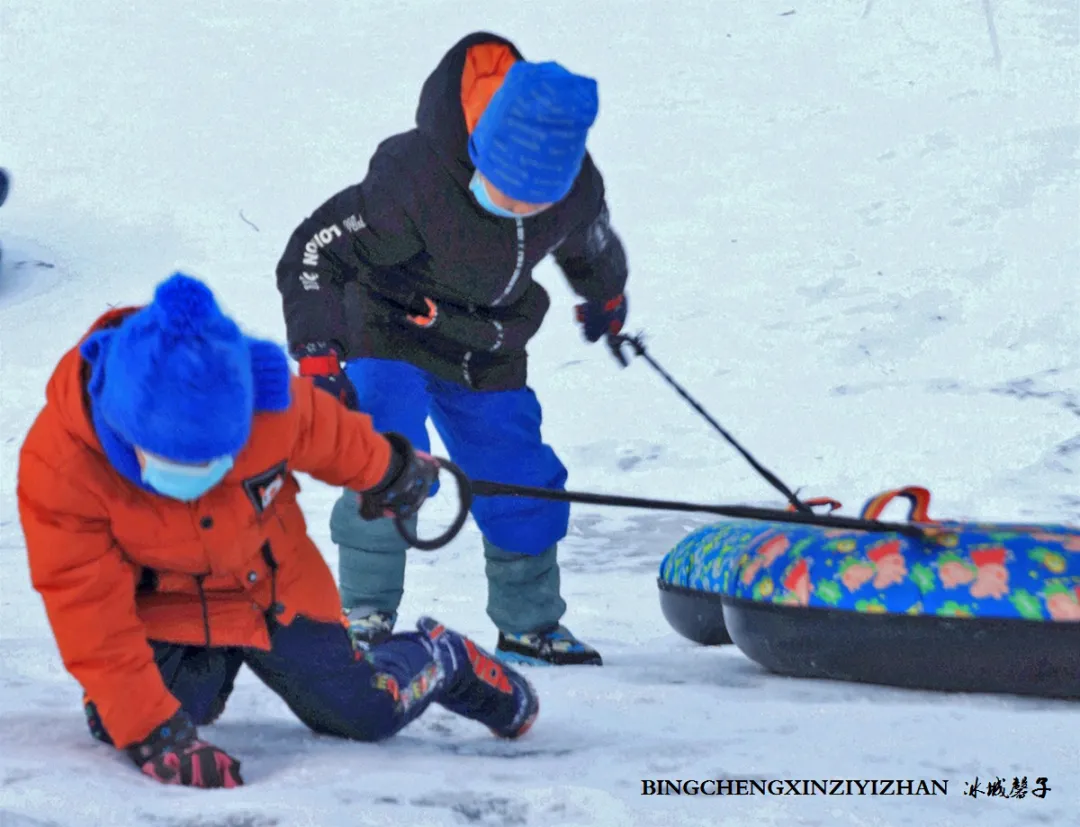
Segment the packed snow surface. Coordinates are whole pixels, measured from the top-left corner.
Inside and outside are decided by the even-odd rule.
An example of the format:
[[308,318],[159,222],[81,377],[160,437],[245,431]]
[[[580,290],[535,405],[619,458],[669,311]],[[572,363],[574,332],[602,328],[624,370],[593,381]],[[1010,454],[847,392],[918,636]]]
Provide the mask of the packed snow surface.
[[[0,162],[13,176],[0,221],[0,779],[1,827],[300,827],[304,825],[783,825],[940,827],[1074,824],[1080,805],[1080,745],[1075,704],[785,679],[767,673],[734,649],[702,649],[672,633],[659,611],[655,580],[660,559],[701,517],[579,506],[561,551],[568,626],[603,652],[604,668],[529,670],[542,696],[542,714],[528,738],[509,744],[437,707],[388,743],[367,745],[313,736],[250,673],[243,676],[223,718],[204,735],[242,760],[246,787],[214,792],[156,786],[86,733],[77,686],[61,666],[39,598],[31,589],[15,502],[16,456],[56,361],[109,306],[147,301],[156,282],[180,268],[206,279],[250,332],[285,339],[273,269],[292,229],[325,198],[362,178],[377,142],[411,126],[420,85],[449,45],[482,28],[513,38],[529,59],[552,59],[600,81],[601,113],[589,146],[605,178],[613,219],[630,255],[629,330],[646,330],[650,352],[772,469],[806,496],[832,495],[852,514],[875,492],[909,483],[931,488],[933,517],[1080,522],[1080,64],[1080,20],[1073,0],[821,0],[817,3],[611,0],[529,2],[153,2],[5,0],[0,11]],[[545,407],[545,434],[570,468],[572,489],[709,502],[783,505],[775,493],[640,360],[621,371],[602,346],[586,347],[572,322],[573,297],[552,262],[536,272],[554,296],[550,317],[532,347],[531,382]],[[401,627],[427,612],[493,646],[478,533],[471,524],[448,549],[411,555]],[[947,779],[944,797],[642,796],[642,779]],[[336,491],[306,478],[302,498],[315,538],[336,570],[327,522]],[[1045,798],[966,797],[969,782],[1047,777]],[[427,534],[450,518],[444,494],[426,509]]]

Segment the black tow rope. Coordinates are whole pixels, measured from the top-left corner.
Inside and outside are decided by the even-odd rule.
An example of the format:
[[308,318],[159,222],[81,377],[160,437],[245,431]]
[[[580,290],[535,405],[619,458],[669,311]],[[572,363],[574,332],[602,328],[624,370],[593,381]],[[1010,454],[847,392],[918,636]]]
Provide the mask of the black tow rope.
[[745,449],[684,389],[647,353],[644,344],[644,333],[636,336],[620,335],[612,335],[608,337],[608,344],[624,366],[628,364],[623,351],[623,345],[628,345],[636,355],[641,357],[660,374],[665,381],[730,444],[735,448],[762,477],[781,493],[796,511],[806,514],[814,514],[812,508],[807,504],[802,502],[778,477],[763,466]]
[[439,458],[440,468],[450,472],[457,482],[459,501],[459,509],[452,525],[442,534],[431,540],[422,539],[412,533],[402,518],[395,517],[395,526],[403,538],[412,546],[421,550],[432,550],[440,548],[452,541],[464,526],[474,496],[504,496],[595,505],[638,508],[646,510],[708,513],[732,518],[809,525],[833,528],[875,532],[892,532],[923,540],[929,539],[927,531],[912,523],[896,523],[798,511],[735,505],[715,505],[549,489],[479,480],[470,481],[459,467],[448,460]]
[[580,492],[560,491],[483,481],[472,481],[471,486],[475,496],[510,496],[586,504],[629,507],[651,510],[706,513],[735,518],[801,524],[879,532],[894,532],[922,539],[925,531],[912,524],[894,523],[821,514],[755,507],[734,505],[712,505]]
[[615,335],[608,337],[608,346],[624,366],[628,364],[623,348],[628,345],[635,354],[643,358],[716,430],[740,453],[759,474],[784,496],[790,505],[789,510],[733,505],[713,505],[581,492],[573,492],[478,480],[472,482],[457,465],[446,459],[439,459],[440,466],[456,479],[460,506],[451,528],[432,540],[423,540],[409,531],[404,519],[395,517],[396,528],[409,545],[422,550],[434,550],[451,542],[465,524],[474,496],[506,496],[595,505],[639,508],[649,510],[705,513],[734,518],[809,525],[872,532],[892,532],[926,541],[932,540],[939,531],[910,523],[896,523],[816,513],[810,504],[802,501],[775,475],[763,466],[743,447],[646,352],[641,334],[637,336]]

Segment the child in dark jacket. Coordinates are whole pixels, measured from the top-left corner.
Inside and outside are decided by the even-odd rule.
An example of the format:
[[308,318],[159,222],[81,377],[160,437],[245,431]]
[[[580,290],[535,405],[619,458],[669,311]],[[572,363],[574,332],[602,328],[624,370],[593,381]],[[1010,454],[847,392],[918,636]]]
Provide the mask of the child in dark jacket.
[[[588,342],[620,331],[626,317],[627,256],[610,224],[602,177],[586,150],[586,138],[598,112],[597,83],[553,63],[528,63],[510,40],[475,32],[450,49],[422,87],[415,129],[386,139],[373,155],[367,177],[324,202],[293,234],[277,267],[290,348],[303,374],[347,404],[371,415],[376,428],[400,432],[419,448],[427,448],[429,417],[453,459],[470,477],[561,490],[568,471],[541,435],[541,406],[527,383],[526,345],[539,329],[550,304],[546,291],[532,278],[532,269],[550,253],[583,301],[576,310]],[[568,504],[513,498],[477,498],[472,513],[483,536],[488,584],[488,614],[499,631],[496,654],[507,660],[537,664],[601,664],[601,656],[559,623],[567,608],[561,596],[557,546],[568,530]],[[340,551],[339,581],[355,639],[369,644],[391,633],[403,592],[406,545],[388,521],[363,522],[356,515],[356,493],[346,490],[333,510],[330,529]]]

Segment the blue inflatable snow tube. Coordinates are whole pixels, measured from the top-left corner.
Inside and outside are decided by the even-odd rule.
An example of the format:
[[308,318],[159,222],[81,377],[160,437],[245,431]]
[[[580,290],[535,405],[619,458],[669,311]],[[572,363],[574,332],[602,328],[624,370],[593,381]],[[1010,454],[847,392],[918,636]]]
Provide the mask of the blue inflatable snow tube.
[[993,524],[932,521],[927,515],[930,494],[925,488],[911,487],[883,493],[866,504],[861,516],[874,520],[894,497],[908,498],[913,505],[909,520],[933,529],[933,538],[925,541],[900,534],[751,521],[726,521],[694,531],[664,557],[658,581],[662,611],[677,633],[706,646],[733,643],[752,659],[776,673],[800,677],[836,679],[945,691],[990,692],[1080,699],[1080,528],[1064,525]]

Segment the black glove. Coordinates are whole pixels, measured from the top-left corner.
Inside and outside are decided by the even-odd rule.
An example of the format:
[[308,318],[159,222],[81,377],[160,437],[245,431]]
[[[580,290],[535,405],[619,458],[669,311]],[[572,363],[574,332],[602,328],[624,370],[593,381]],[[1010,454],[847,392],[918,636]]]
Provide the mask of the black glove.
[[198,738],[196,729],[189,716],[181,710],[153,730],[149,736],[141,742],[126,748],[125,752],[144,774],[162,783],[203,788],[232,788],[244,785],[240,773],[240,762],[221,750]]
[[318,342],[305,345],[298,354],[299,372],[301,376],[310,378],[316,387],[331,394],[350,410],[358,410],[359,404],[355,388],[342,370],[340,351],[333,343]]
[[600,340],[604,335],[615,335],[621,332],[627,317],[627,301],[624,293],[619,295],[605,302],[591,301],[576,305],[576,319],[583,327],[584,336],[588,342],[594,343]]
[[390,432],[382,434],[391,444],[391,462],[381,482],[371,489],[360,494],[360,515],[364,521],[396,516],[406,519],[416,515],[438,477],[439,466],[438,461],[425,452],[415,451],[407,439],[400,434]]

